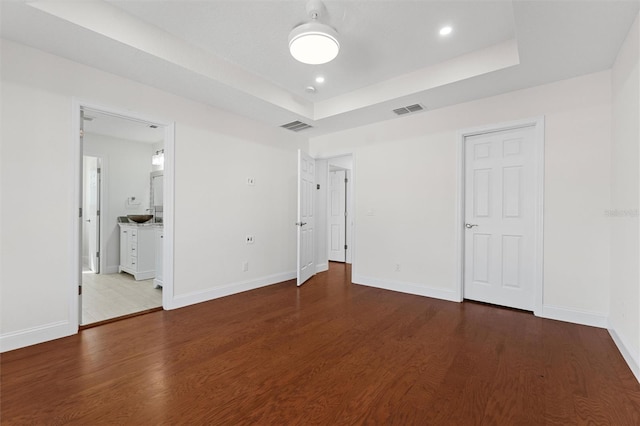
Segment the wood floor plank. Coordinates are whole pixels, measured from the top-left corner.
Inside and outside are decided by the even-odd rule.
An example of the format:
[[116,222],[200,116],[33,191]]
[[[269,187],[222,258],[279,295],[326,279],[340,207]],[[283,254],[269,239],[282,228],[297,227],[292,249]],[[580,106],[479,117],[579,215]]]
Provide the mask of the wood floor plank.
[[81,331],[78,335],[6,353],[0,357],[0,420],[3,425],[42,424],[230,424],[234,425],[301,424],[495,425],[514,424],[591,424],[640,425],[640,387],[605,330],[537,318],[528,313],[476,303],[454,303],[351,284],[349,265],[332,264],[329,272],[320,274],[300,288],[290,281],[172,311],[157,312]]

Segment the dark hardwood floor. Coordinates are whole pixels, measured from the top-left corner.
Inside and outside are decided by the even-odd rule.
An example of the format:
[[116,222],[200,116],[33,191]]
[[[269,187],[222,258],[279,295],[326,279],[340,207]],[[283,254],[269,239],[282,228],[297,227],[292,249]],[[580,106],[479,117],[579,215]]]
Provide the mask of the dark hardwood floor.
[[299,424],[538,425],[549,424],[640,425],[640,387],[605,330],[538,318],[528,313],[467,302],[459,304],[349,284],[349,266],[333,263],[330,272],[319,274],[299,289],[291,281],[173,311],[157,312],[81,331],[78,335],[2,354],[1,361],[1,421],[3,425],[44,424],[113,424],[136,425],[180,424],[277,425]]

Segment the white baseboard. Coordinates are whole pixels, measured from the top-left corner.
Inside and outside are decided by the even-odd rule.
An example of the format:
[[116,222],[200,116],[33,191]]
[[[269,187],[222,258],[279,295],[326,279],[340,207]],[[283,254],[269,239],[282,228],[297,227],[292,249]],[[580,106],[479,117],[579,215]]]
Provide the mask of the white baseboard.
[[640,353],[632,351],[630,346],[626,343],[626,339],[622,336],[617,333],[615,329],[609,328],[608,330],[613,340],[627,364],[640,384],[640,366],[638,363],[640,359]]
[[0,335],[0,352],[5,352],[24,347],[72,335],[77,333],[77,329],[72,330],[69,321],[66,320],[21,330]]
[[316,273],[318,273],[326,271],[330,268],[329,267],[328,261],[327,263],[317,264],[316,265]]
[[171,300],[169,306],[165,306],[165,309],[174,309],[196,304],[242,292],[278,283],[296,278],[296,272],[292,271],[273,275],[256,279],[234,283],[201,291],[175,296]]
[[356,284],[379,288],[394,291],[428,297],[450,301],[460,302],[456,292],[453,290],[434,288],[421,284],[383,280],[375,278],[358,275],[353,275],[352,282]]
[[550,305],[543,305],[540,317],[550,319],[558,320],[578,324],[602,328],[607,328],[608,324],[608,318],[606,314],[567,308]]

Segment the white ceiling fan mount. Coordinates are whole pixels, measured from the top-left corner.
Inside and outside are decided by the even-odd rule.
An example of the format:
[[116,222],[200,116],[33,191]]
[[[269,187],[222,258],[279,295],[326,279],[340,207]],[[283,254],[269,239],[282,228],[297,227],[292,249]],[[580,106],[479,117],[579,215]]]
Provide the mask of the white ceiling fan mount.
[[306,64],[317,65],[326,63],[332,61],[338,55],[340,48],[337,31],[328,25],[319,22],[319,19],[324,9],[323,3],[318,0],[310,0],[306,6],[306,10],[311,21],[297,26],[289,33],[289,47],[291,55],[298,61]]

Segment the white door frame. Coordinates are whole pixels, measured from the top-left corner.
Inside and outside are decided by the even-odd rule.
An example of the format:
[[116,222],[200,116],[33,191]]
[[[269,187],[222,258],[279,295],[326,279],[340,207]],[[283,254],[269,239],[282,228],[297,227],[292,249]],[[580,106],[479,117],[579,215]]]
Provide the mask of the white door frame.
[[[329,160],[342,157],[351,156],[352,164],[348,189],[349,214],[351,218],[349,228],[345,230],[348,248],[345,262],[352,265],[351,273],[352,277],[355,276],[356,267],[355,262],[356,244],[355,240],[356,228],[356,207],[355,203],[356,183],[356,154],[351,151],[347,152],[332,154],[323,154],[313,158],[317,160],[325,160],[329,162]],[[327,172],[324,180],[327,188],[329,187],[329,169],[327,165]],[[325,256],[328,264],[329,247],[327,245]],[[326,232],[329,233],[328,220],[327,216]],[[326,200],[325,210],[328,209],[328,199]],[[322,237],[327,239],[327,234]]]
[[162,297],[164,309],[172,309],[174,296],[174,273],[173,269],[174,251],[174,181],[175,159],[175,123],[170,121],[155,118],[124,109],[97,104],[74,98],[72,101],[71,140],[75,166],[72,176],[74,223],[72,234],[72,277],[69,281],[69,293],[70,301],[69,319],[70,329],[77,333],[80,323],[80,319],[78,287],[79,271],[81,271],[81,254],[80,227],[82,223],[79,212],[82,205],[81,180],[83,155],[80,137],[80,115],[81,108],[93,110],[123,118],[135,120],[164,127],[165,162],[164,167],[164,201],[165,205],[163,215],[164,236],[163,259],[163,273],[164,283]]
[[465,216],[465,139],[471,136],[526,127],[534,127],[534,145],[535,155],[534,179],[537,187],[537,194],[534,231],[535,245],[534,275],[533,279],[534,287],[534,313],[537,317],[542,315],[543,299],[543,261],[544,249],[543,245],[544,193],[544,139],[545,125],[544,116],[478,127],[458,131],[457,138],[457,199],[455,229],[456,257],[456,300],[463,301],[464,297],[464,242],[465,234],[464,230]]

